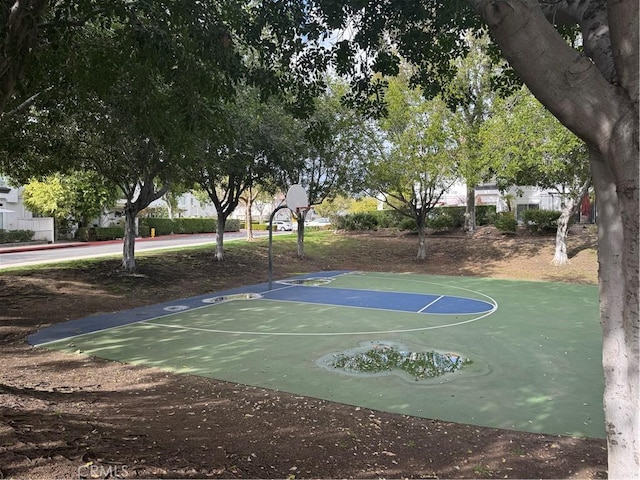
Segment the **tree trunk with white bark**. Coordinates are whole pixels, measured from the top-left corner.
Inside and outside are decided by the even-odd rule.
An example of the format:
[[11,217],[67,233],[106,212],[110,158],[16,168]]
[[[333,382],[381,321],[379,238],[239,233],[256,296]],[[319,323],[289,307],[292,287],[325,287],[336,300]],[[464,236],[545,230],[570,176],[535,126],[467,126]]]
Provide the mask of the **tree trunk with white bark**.
[[294,219],[297,223],[297,257],[301,259],[305,258],[304,246],[304,242],[305,222],[307,211],[300,211],[294,214]]
[[551,263],[556,266],[560,266],[568,263],[567,244],[568,230],[571,217],[576,214],[582,199],[588,191],[591,182],[589,179],[583,186],[578,194],[574,198],[573,196],[568,199],[561,212],[561,214],[557,221],[557,225],[555,249],[554,257]]
[[426,237],[426,231],[425,222],[423,221],[422,223],[418,222],[417,231],[418,229],[418,245],[417,260],[424,260],[427,258]]
[[637,478],[640,474],[640,384],[639,267],[640,251],[639,206],[640,160],[638,112],[639,67],[638,0],[595,1],[557,1],[544,3],[557,18],[570,19],[581,26],[586,56],[569,46],[545,17],[539,3],[534,0],[473,0],[474,6],[483,17],[507,59],[538,100],[590,147],[590,160],[598,207],[600,316],[603,333],[603,363],[605,375],[604,405],[608,448],[608,473],[610,478]]
[[216,229],[216,250],[215,257],[217,261],[224,261],[224,233],[226,221],[225,217],[219,214],[217,218]]
[[136,221],[137,212],[130,208],[125,208],[125,223],[123,243],[123,252],[122,265],[125,271],[129,273],[134,273],[136,269],[135,256]]
[[465,228],[467,232],[471,234],[475,232],[476,228],[476,214],[475,193],[476,195],[475,187],[468,184],[467,185],[466,203],[465,222]]

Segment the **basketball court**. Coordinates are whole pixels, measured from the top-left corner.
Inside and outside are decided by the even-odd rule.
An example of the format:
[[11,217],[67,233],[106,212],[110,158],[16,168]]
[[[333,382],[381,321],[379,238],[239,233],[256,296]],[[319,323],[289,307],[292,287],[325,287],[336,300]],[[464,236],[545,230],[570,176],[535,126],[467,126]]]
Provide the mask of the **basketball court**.
[[[255,386],[396,413],[455,422],[533,432],[605,438],[602,402],[603,381],[597,288],[593,286],[425,275],[332,271],[306,275],[129,310],[75,320],[37,332],[28,339],[32,345]],[[384,353],[393,347],[407,359],[435,351],[466,362],[458,371],[432,377],[411,375],[394,367],[377,372],[344,371],[331,363],[334,358],[370,351]]]

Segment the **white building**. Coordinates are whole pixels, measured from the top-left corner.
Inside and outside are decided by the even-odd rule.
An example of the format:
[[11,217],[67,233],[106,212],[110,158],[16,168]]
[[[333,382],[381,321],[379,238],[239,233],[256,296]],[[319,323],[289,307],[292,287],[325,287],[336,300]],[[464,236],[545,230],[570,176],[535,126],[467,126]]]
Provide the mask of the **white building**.
[[[508,201],[515,211],[518,219],[522,219],[522,213],[528,209],[553,210],[560,211],[562,206],[562,198],[558,191],[531,186],[519,186],[511,187],[507,192],[500,192],[495,184],[483,184],[477,186],[475,190],[475,206],[488,205],[496,206],[496,212],[509,211]],[[456,183],[441,197],[442,206],[465,206],[467,192],[466,183]]]
[[36,218],[30,211],[26,209],[23,203],[22,193],[23,189],[10,186],[5,177],[0,176],[0,230],[30,230],[34,232],[34,239],[43,241],[54,242],[54,219],[50,217]]

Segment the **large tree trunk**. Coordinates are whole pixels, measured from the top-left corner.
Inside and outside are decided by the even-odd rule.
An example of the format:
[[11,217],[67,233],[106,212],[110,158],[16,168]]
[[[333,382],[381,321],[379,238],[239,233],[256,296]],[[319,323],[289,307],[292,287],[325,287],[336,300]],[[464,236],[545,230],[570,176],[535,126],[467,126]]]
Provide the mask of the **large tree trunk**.
[[123,252],[122,267],[129,273],[134,273],[136,269],[135,256],[136,221],[137,212],[130,208],[125,208],[125,224],[123,244]]
[[600,315],[603,332],[603,363],[605,375],[604,403],[609,457],[609,478],[637,478],[640,471],[640,418],[639,365],[640,361],[639,282],[639,179],[638,76],[639,64],[638,0],[571,2],[567,1],[547,2],[555,11],[560,10],[581,25],[588,58],[568,45],[544,16],[537,0],[471,0],[485,20],[507,59],[532,92],[551,113],[590,146],[592,173],[598,205]]
[[[630,478],[640,471],[639,445],[640,423],[640,399],[638,389],[638,365],[640,361],[638,339],[638,330],[637,203],[635,209],[636,220],[631,220],[622,208],[616,183],[608,167],[597,152],[592,152],[591,165],[598,204],[598,242],[600,317],[603,333],[603,350],[602,354],[605,380],[604,405],[608,446],[609,478]],[[637,226],[634,234],[623,224],[628,221]],[[629,250],[635,244],[635,250]]]
[[216,232],[216,252],[215,257],[217,261],[224,261],[224,250],[223,246],[224,238],[224,234],[226,219],[223,215],[218,215],[217,219]]
[[476,192],[475,190],[475,186],[467,184],[466,206],[465,219],[465,228],[467,232],[472,234],[476,228],[476,212],[475,197]]
[[555,249],[555,253],[551,263],[556,266],[560,266],[568,263],[567,244],[568,229],[571,217],[576,213],[580,205],[581,200],[588,191],[591,181],[587,180],[581,189],[577,197],[570,197],[563,208],[560,216],[557,221],[557,225]]
[[424,223],[418,225],[418,246],[417,259],[421,261],[427,259],[426,238],[426,229]]
[[305,223],[306,213],[299,212],[295,217],[298,225],[297,232],[297,257],[301,259],[305,259],[304,246],[304,229]]

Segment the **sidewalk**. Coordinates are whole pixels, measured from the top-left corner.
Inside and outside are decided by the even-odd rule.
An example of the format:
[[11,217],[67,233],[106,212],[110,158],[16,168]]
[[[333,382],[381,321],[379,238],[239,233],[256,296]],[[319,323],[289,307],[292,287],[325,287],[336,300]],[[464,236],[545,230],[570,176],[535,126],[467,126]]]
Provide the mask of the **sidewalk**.
[[16,244],[12,244],[9,246],[0,245],[0,254],[6,253],[27,252],[32,251],[54,249],[75,247],[88,246],[90,242],[61,241],[49,244],[45,243],[35,243],[23,245]]
[[[112,244],[123,244],[123,239],[110,240],[86,242],[72,241],[66,241],[64,240],[53,243],[33,243],[24,245],[16,244],[11,244],[11,246],[4,246],[0,244],[0,254],[7,253],[25,252],[41,250],[68,248],[82,247]],[[212,236],[211,232],[206,234],[183,234],[165,235],[153,237],[138,237],[135,239],[136,243],[176,238],[188,236],[190,237],[202,235],[203,236]]]

